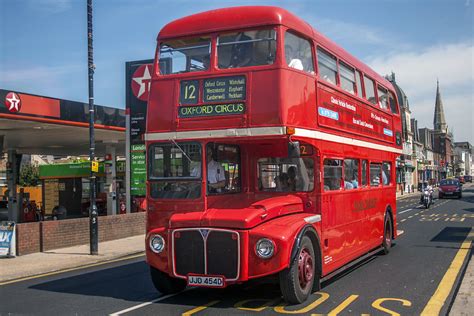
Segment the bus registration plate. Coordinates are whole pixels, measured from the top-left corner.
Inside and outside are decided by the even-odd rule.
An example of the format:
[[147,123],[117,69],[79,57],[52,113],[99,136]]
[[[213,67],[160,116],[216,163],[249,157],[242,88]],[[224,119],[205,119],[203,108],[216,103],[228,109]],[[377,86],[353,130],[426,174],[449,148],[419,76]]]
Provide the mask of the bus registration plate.
[[225,282],[224,277],[220,276],[208,276],[192,275],[188,275],[187,282],[188,286],[210,287],[225,287]]

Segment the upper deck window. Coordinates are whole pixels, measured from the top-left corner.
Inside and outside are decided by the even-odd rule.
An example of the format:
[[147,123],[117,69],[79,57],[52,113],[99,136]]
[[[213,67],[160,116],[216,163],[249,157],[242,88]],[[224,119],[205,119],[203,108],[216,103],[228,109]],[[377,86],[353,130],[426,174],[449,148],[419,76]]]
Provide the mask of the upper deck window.
[[318,48],[317,52],[318,62],[319,74],[320,78],[332,84],[336,85],[337,81],[336,82],[337,72],[337,67],[336,58],[322,50],[323,49]]
[[391,92],[389,92],[389,102],[390,108],[393,114],[398,114],[398,109],[396,103],[394,94]]
[[362,98],[363,97],[362,88],[361,79],[361,75],[360,71],[356,70],[356,77],[357,91],[357,95]]
[[166,61],[168,67],[160,67],[160,74],[164,75],[189,72],[208,70],[210,62],[211,40],[209,37],[197,37],[195,38],[174,40],[163,42],[160,46],[160,53],[159,57],[160,61]]
[[289,67],[308,72],[314,74],[313,56],[310,42],[290,32],[285,32],[285,56],[286,62]]
[[222,69],[243,67],[274,64],[276,52],[276,33],[274,29],[266,30],[256,30],[241,32],[236,32],[219,35],[217,43],[218,67]]
[[355,76],[354,69],[351,67],[341,62],[340,65],[340,80],[341,88],[346,91],[354,95],[355,95],[356,86],[355,81]]
[[365,94],[366,99],[370,102],[374,104],[377,104],[375,97],[374,82],[373,80],[365,76],[364,75]]
[[379,106],[383,109],[388,110],[388,102],[387,97],[388,97],[386,89],[380,86],[378,86],[378,94]]

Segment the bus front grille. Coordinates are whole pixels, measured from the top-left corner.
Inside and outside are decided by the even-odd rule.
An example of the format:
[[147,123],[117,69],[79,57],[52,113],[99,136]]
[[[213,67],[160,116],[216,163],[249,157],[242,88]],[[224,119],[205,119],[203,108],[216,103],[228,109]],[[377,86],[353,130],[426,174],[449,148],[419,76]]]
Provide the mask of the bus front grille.
[[219,275],[223,276],[228,280],[237,280],[239,275],[240,255],[240,237],[238,233],[234,231],[219,229],[197,229],[181,229],[173,231],[173,247],[175,274],[178,276],[184,277],[190,274],[213,275]]

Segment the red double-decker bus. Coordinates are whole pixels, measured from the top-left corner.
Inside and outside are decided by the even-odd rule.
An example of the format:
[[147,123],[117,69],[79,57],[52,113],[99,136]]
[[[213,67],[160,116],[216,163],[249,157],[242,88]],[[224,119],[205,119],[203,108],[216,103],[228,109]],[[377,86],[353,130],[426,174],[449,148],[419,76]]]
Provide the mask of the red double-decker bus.
[[188,16],[167,24],[159,34],[148,105],[146,142],[148,171],[147,194],[148,214],[146,244],[147,259],[155,287],[162,293],[178,292],[188,286],[221,287],[271,275],[278,275],[283,296],[290,303],[302,303],[312,292],[320,289],[320,282],[365,257],[379,251],[388,252],[396,233],[395,165],[397,156],[401,153],[401,125],[396,96],[392,84],[296,16],[281,8],[252,6],[221,9]]

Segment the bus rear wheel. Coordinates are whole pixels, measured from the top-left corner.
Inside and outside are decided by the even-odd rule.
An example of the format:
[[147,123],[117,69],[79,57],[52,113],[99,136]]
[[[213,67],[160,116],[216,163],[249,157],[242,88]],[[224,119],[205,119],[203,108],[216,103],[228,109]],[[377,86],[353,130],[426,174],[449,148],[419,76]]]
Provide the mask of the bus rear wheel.
[[386,212],[384,228],[383,243],[382,241],[383,254],[388,254],[390,251],[392,244],[392,223],[390,215]]
[[171,294],[180,292],[186,288],[186,281],[184,280],[170,277],[169,275],[151,266],[150,267],[150,272],[152,281],[155,287],[160,293],[165,294]]
[[313,288],[314,282],[319,282],[319,275],[317,275],[315,256],[312,242],[308,236],[304,236],[302,239],[300,249],[296,258],[290,265],[290,267],[280,272],[279,276],[280,284],[280,288],[284,299],[291,304],[299,304],[305,301],[312,292]]

